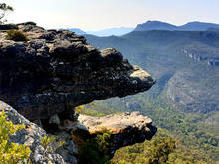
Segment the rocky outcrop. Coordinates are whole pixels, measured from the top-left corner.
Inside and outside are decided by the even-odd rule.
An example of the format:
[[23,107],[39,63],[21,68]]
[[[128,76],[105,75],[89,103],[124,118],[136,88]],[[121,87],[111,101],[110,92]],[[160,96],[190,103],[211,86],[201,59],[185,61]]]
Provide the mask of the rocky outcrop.
[[109,115],[104,117],[94,117],[90,116],[80,115],[78,119],[80,123],[84,125],[87,128],[82,128],[88,130],[89,134],[91,135],[95,135],[103,131],[103,128],[108,130],[111,134],[110,139],[110,146],[111,152],[114,152],[121,147],[134,144],[135,143],[142,142],[146,139],[151,139],[156,132],[157,128],[152,125],[152,120],[146,116],[140,115],[140,113],[138,112],[127,113],[129,112],[125,113]]
[[110,139],[110,151],[114,154],[116,150],[121,147],[133,144],[138,142],[142,142],[146,139],[150,139],[156,132],[156,128],[152,124],[152,120],[145,116],[140,115],[138,112],[117,114],[101,117],[100,118],[82,115],[80,115],[78,121],[65,120],[64,124],[58,126],[60,131],[55,134],[56,140],[61,140],[65,142],[63,146],[54,151],[54,150],[47,151],[48,147],[43,146],[41,142],[42,137],[48,135],[42,128],[35,124],[29,121],[21,115],[14,109],[8,105],[1,101],[0,102],[0,113],[3,109],[5,111],[8,117],[7,119],[11,121],[15,124],[23,124],[27,127],[21,131],[16,133],[11,139],[11,143],[12,142],[19,144],[23,144],[31,148],[31,153],[30,158],[32,163],[41,164],[50,162],[60,164],[70,163],[73,164],[77,163],[77,158],[79,154],[77,143],[72,136],[75,134],[80,134],[77,132],[80,132],[82,138],[86,139],[91,138],[101,132],[103,127],[111,132]]
[[[129,145],[138,142],[142,142],[146,139],[151,139],[156,132],[156,127],[153,126],[151,119],[138,113],[127,113],[111,115],[101,118],[86,116],[82,115],[78,117],[74,112],[74,107],[91,102],[94,100],[102,100],[114,97],[122,97],[146,91],[152,87],[155,82],[149,74],[137,66],[133,66],[116,50],[111,48],[100,50],[86,43],[86,39],[82,36],[76,35],[72,32],[64,30],[47,30],[37,26],[33,21],[16,25],[8,25],[0,26],[0,101],[0,111],[5,110],[9,120],[16,124],[25,124],[26,128],[21,131],[16,133],[11,139],[11,141],[19,144],[24,144],[30,147],[32,151],[30,157],[32,163],[46,163],[50,162],[59,164],[70,163],[77,163],[79,153],[77,140],[73,136],[80,134],[82,138],[88,139],[98,134],[101,127],[105,128],[111,132],[110,139],[110,147],[112,154],[120,147]],[[66,143],[56,150],[51,149],[48,153],[49,149],[42,145],[41,140],[43,136],[51,136],[47,133],[52,133],[56,136],[56,140],[62,140]],[[30,39],[25,42],[17,42],[5,39],[9,29],[17,29],[23,32]],[[35,124],[29,121],[35,122]]]
[[0,31],[0,99],[11,105],[21,114],[30,120],[39,119],[48,119],[55,114],[66,113],[66,116],[71,116],[72,108],[79,105],[88,103],[94,100],[101,100],[113,97],[122,97],[135,94],[150,89],[155,82],[148,73],[144,71],[139,67],[130,65],[128,61],[122,57],[121,53],[114,49],[99,50],[92,46],[86,43],[86,39],[82,36],[75,35],[73,32],[62,30],[46,30],[32,22],[17,25],[18,29],[26,34],[29,38],[29,42],[16,42],[5,39],[6,31]]
[[13,24],[0,24],[0,30],[5,30],[18,29],[17,25]]
[[3,109],[7,115],[7,119],[13,122],[13,124],[23,124],[27,127],[26,128],[12,136],[11,141],[12,142],[19,144],[25,144],[25,145],[30,147],[31,151],[32,151],[30,157],[32,163],[37,163],[41,164],[50,162],[60,164],[65,163],[65,162],[62,156],[52,151],[46,153],[45,146],[44,148],[41,144],[41,138],[46,135],[47,135],[45,131],[41,128],[35,124],[29,121],[21,115],[14,109],[8,105],[1,101],[0,102],[0,111],[1,113]]

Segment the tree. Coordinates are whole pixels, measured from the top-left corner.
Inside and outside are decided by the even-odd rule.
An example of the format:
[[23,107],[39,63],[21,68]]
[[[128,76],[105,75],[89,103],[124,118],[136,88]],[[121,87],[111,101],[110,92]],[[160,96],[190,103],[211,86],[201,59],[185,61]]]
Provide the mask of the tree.
[[0,163],[7,164],[19,164],[23,163],[28,160],[31,152],[30,148],[25,145],[14,143],[10,141],[10,137],[14,135],[16,132],[21,130],[25,128],[25,125],[15,125],[10,121],[7,120],[6,118],[7,118],[6,114],[3,109],[3,111],[0,112]]
[[10,11],[14,11],[13,7],[10,6],[4,3],[0,3],[0,24],[2,24],[8,20],[3,19],[6,15],[6,13]]

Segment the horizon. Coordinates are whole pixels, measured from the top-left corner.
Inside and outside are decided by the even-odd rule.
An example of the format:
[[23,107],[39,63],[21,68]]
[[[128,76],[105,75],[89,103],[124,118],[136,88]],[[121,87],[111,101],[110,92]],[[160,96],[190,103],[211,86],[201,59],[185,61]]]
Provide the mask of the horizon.
[[0,3],[6,3],[14,7],[15,11],[7,15],[8,22],[17,23],[32,21],[36,22],[38,25],[48,29],[51,28],[78,28],[84,31],[97,31],[106,29],[123,27],[134,28],[139,24],[145,23],[150,20],[154,20],[169,23],[178,26],[194,21],[219,24],[219,20],[217,16],[219,13],[217,6],[219,6],[219,1],[215,0],[211,0],[211,3],[207,2],[204,0],[196,0],[192,1],[188,0],[177,2],[174,0],[157,0],[153,1],[140,0],[136,1],[128,0],[111,0],[110,2],[106,0],[94,0],[90,4],[88,0],[75,1],[77,0],[65,0],[61,2],[57,0],[49,0],[45,1],[39,0],[38,1],[24,0],[17,1],[11,0],[6,0]]

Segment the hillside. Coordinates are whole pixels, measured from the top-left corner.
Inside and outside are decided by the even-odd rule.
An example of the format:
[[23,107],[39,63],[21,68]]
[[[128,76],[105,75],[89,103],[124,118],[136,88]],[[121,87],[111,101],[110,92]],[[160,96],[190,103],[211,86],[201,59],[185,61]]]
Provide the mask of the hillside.
[[178,31],[205,31],[211,28],[219,29],[219,24],[210,23],[200,22],[190,22],[180,26],[173,25],[165,22],[155,21],[148,21],[145,23],[141,24],[137,25],[137,26],[134,31],[144,31],[157,30],[161,30]]
[[177,26],[173,25],[172,25],[168,23],[157,21],[148,21],[145,23],[137,25],[137,28],[136,26],[135,31],[143,31],[158,30],[170,30],[170,31],[178,29],[177,28]]
[[219,160],[217,156],[218,152],[218,122],[217,120],[219,112],[219,67],[217,63],[219,55],[219,37],[217,31],[196,32],[198,31],[157,31],[135,31],[121,37],[99,37],[87,35],[88,42],[100,48],[110,47],[114,47],[118,49],[123,53],[125,58],[129,59],[132,64],[137,64],[144,68],[148,67],[148,71],[156,80],[156,85],[148,92],[136,96],[97,102],[99,105],[104,105],[117,111],[140,111],[144,114],[148,115],[155,120],[156,125],[167,130],[171,134],[182,142],[184,146],[188,147],[191,149],[195,148],[205,151],[206,154],[210,154],[215,160]]
[[219,91],[218,78],[219,67],[217,66],[219,55],[219,35],[215,32],[194,32],[172,31],[153,31],[139,32],[135,31],[121,37],[98,37],[87,35],[88,42],[100,48],[110,47],[114,47],[120,50],[133,64],[137,64],[144,68],[153,65],[147,70],[157,79],[157,86],[150,91],[150,96],[163,94],[168,98],[176,105],[178,105],[187,111],[199,111],[205,113],[211,111],[216,111],[219,109],[218,102],[219,98],[218,91]]

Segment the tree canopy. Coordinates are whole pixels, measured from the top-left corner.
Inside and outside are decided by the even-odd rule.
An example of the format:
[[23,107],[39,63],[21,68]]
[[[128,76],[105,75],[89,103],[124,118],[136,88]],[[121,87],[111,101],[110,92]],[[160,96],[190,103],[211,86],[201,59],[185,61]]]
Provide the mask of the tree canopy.
[[4,19],[3,18],[7,15],[5,14],[9,11],[14,11],[13,7],[10,6],[4,3],[0,3],[0,24],[2,24],[8,20]]

